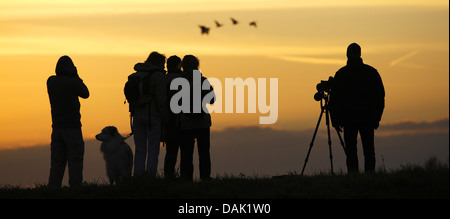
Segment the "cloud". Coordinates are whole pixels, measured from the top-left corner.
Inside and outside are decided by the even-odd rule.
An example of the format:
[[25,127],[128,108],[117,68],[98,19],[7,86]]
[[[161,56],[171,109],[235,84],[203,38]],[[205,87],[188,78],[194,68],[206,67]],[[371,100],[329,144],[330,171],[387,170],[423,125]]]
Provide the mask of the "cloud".
[[312,64],[317,64],[336,65],[341,66],[345,64],[347,60],[343,59],[325,58],[314,57],[298,56],[272,56],[272,58],[276,58],[281,60],[294,62]]
[[405,134],[412,134],[435,133],[449,133],[449,119],[447,118],[431,121],[425,121],[407,120],[394,123],[384,124],[379,128],[379,135],[384,136],[396,135]]
[[[237,176],[242,173],[248,176],[269,176],[286,174],[290,172],[301,172],[311,141],[313,130],[296,131],[255,126],[247,126],[245,127],[232,127],[211,132],[211,152],[213,176],[226,174]],[[396,169],[406,164],[421,164],[433,156],[444,162],[448,162],[449,146],[449,118],[426,122],[405,121],[392,124],[382,124],[375,134],[377,168]],[[43,184],[47,183],[50,164],[50,146],[37,146],[33,147],[0,151],[0,186],[6,184],[27,186],[37,183]],[[89,182],[106,182],[105,165],[101,154],[99,150],[100,142],[93,140],[85,140],[85,147],[84,179]],[[326,130],[320,130],[314,142],[304,174],[316,173],[320,171],[326,172],[330,170],[330,161]],[[346,172],[345,161],[345,156],[335,131],[331,132],[333,163],[335,172]],[[159,169],[163,167],[165,148],[162,147],[159,158]],[[194,173],[198,178],[198,157],[194,151]],[[363,166],[362,147],[358,144],[361,169]],[[396,135],[385,135],[379,134],[388,131],[396,132]],[[127,140],[134,151],[134,145],[131,138]],[[415,133],[402,132],[402,130],[415,130]],[[63,181],[67,184],[67,172]],[[439,130],[434,132],[428,130]]]
[[417,51],[413,51],[392,61],[390,62],[390,66],[394,66],[398,65],[406,67],[417,68],[425,68],[425,66],[419,64],[407,63],[404,62],[414,56],[416,56],[419,52],[419,50],[415,50]]

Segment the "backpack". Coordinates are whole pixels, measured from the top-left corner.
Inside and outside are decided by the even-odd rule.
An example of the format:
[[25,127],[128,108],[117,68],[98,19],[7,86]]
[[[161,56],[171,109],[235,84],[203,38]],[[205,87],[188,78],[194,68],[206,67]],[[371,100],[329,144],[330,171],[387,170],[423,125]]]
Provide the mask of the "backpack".
[[[136,74],[136,73],[132,73],[134,74],[129,75],[124,87],[124,94],[126,99],[123,104],[129,103],[130,121],[131,132],[127,137],[133,136],[134,132],[133,125],[133,121],[134,111],[135,107],[149,103],[151,99],[151,97],[148,102],[139,102],[139,99],[145,94],[150,94],[150,86],[143,86],[143,84],[149,84],[150,80],[150,74],[145,75],[143,78]],[[150,112],[149,110],[149,114],[150,116]]]
[[124,87],[124,92],[126,99],[125,103],[128,102],[129,104],[129,112],[134,115],[134,109],[135,107],[147,103],[139,103],[139,99],[144,95],[146,94],[150,94],[150,90],[149,86],[141,86],[144,84],[149,84],[150,76],[150,74],[148,74],[144,77],[143,78],[136,74],[136,73],[132,73],[134,74],[129,75]]

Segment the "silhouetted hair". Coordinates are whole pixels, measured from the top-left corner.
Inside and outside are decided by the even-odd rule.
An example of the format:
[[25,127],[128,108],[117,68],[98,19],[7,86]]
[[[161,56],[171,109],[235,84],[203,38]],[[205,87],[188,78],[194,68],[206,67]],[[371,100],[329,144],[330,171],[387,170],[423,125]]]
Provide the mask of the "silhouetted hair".
[[347,49],[347,57],[348,59],[357,58],[361,57],[361,48],[357,43],[353,43],[349,45]]
[[183,70],[189,70],[198,69],[199,65],[199,61],[198,58],[193,55],[186,55],[183,57],[182,64]]
[[151,53],[150,54],[145,62],[145,63],[149,63],[154,65],[164,67],[164,66],[166,59],[165,55],[159,53],[155,51]]
[[77,70],[72,60],[69,56],[65,55],[65,56],[60,57],[57,63],[55,71],[56,75],[61,76],[76,76],[77,74]]
[[175,71],[179,69],[180,69],[181,65],[181,58],[175,55],[171,56],[167,59],[167,70],[169,71],[173,70]]

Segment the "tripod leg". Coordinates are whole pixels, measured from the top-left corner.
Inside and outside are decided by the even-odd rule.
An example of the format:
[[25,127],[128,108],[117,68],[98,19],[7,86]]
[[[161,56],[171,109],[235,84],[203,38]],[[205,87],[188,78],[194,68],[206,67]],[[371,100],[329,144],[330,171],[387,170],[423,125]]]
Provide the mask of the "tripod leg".
[[329,153],[331,169],[331,174],[334,174],[333,165],[333,158],[331,144],[330,129],[330,125],[329,112],[327,108],[325,111],[326,117],[326,121],[327,129],[328,139]]
[[321,110],[319,118],[313,135],[312,140],[311,140],[309,149],[306,157],[304,163],[301,174],[302,177],[304,172],[307,162],[308,162],[308,160],[309,156],[314,143],[314,141],[316,137],[317,132],[319,127],[324,110],[323,106],[322,108],[321,106]]
[[339,139],[345,153],[346,154],[347,154],[345,145],[343,140],[337,127],[336,130],[336,131],[338,135]]

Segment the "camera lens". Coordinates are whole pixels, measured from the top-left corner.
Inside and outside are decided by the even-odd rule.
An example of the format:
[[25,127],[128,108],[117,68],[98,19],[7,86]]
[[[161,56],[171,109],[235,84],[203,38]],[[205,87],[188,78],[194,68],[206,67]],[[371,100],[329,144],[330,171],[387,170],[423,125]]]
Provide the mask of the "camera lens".
[[317,92],[316,94],[315,92],[314,98],[316,101],[320,101],[323,97],[323,92]]
[[322,83],[318,83],[316,86],[317,91],[319,92],[324,91],[323,88],[323,84]]

